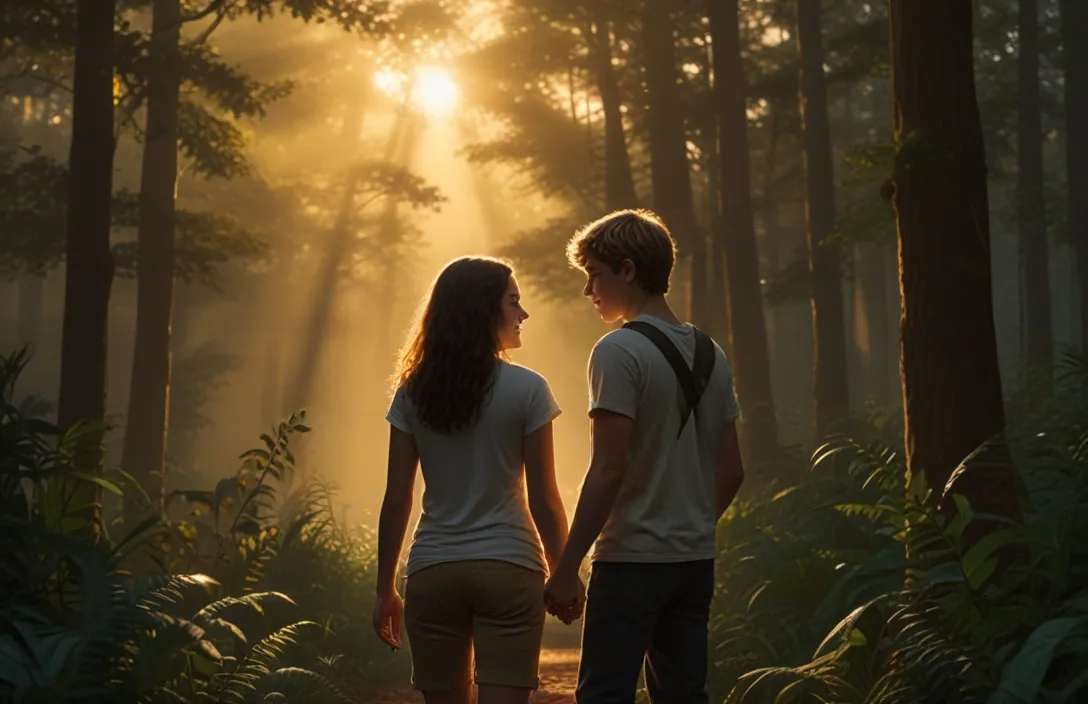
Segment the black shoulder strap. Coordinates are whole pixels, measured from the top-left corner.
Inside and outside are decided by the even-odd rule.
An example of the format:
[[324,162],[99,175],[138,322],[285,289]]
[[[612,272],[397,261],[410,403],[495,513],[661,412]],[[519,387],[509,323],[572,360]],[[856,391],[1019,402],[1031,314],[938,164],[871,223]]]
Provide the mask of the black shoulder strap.
[[644,321],[632,321],[624,324],[624,328],[633,330],[647,337],[659,350],[670,364],[679,382],[685,403],[681,409],[681,421],[678,436],[682,433],[689,416],[696,408],[709,382],[715,362],[715,351],[712,339],[700,330],[694,328],[696,344],[693,368],[689,369],[680,352],[664,332],[654,325]]

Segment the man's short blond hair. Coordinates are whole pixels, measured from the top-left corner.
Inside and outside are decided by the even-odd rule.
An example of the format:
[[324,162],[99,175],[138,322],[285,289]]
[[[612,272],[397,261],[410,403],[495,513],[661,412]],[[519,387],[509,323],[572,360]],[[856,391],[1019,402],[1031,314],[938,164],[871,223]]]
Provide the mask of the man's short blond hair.
[[607,265],[616,273],[625,259],[630,259],[634,265],[637,283],[648,295],[663,295],[669,291],[671,274],[676,256],[676,244],[667,227],[655,213],[645,209],[633,210],[628,209],[613,212],[587,225],[577,232],[567,245],[567,257],[571,266],[584,270],[590,257]]

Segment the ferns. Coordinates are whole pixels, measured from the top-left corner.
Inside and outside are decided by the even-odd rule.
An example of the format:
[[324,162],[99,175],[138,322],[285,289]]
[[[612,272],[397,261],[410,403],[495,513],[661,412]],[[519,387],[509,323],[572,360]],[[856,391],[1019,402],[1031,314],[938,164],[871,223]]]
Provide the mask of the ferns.
[[[357,635],[369,626],[369,602],[362,597],[373,592],[373,552],[367,540],[336,524],[332,510],[332,487],[315,480],[297,484],[289,442],[295,434],[308,431],[298,415],[276,426],[257,450],[244,453],[239,471],[210,490],[173,493],[204,515],[166,524],[150,518],[114,544],[89,545],[64,532],[69,511],[54,479],[75,473],[70,447],[75,437],[25,413],[28,404],[14,402],[15,379],[26,359],[18,354],[0,361],[0,498],[4,503],[0,522],[0,701],[158,702],[353,701],[367,684],[364,669],[374,666],[403,675],[405,658],[396,659]],[[179,573],[129,575],[126,567],[146,571],[150,558],[168,557],[175,569],[184,555],[191,568]]]
[[[792,503],[786,513],[771,500],[732,514],[723,527],[719,593],[733,594],[741,576],[734,553],[737,545],[751,544],[760,534],[813,531],[807,541],[797,536],[751,552],[743,571],[763,596],[777,589],[780,596],[758,612],[735,603],[726,606],[731,615],[718,615],[711,630],[720,663],[748,663],[746,672],[717,670],[727,680],[717,685],[733,702],[811,701],[903,703],[928,702],[1080,702],[1088,695],[1088,476],[1088,360],[1075,358],[1061,377],[1056,402],[1034,407],[1009,429],[1008,440],[1023,482],[1023,525],[975,512],[962,496],[931,491],[921,476],[908,478],[894,448],[836,438],[813,454],[813,471],[801,490],[780,493]],[[799,579],[782,570],[782,561],[816,560],[821,554],[840,557],[837,581],[823,589],[824,600],[814,609],[782,580]],[[808,643],[808,653],[766,647],[786,627],[799,634],[798,648]],[[758,615],[773,606],[788,610],[792,624]],[[845,525],[814,518],[830,512],[843,517]],[[989,528],[968,540],[963,536],[984,520]],[[872,538],[867,548],[856,549],[859,532]],[[946,499],[956,506],[950,517],[938,508]],[[803,588],[820,589],[823,583],[808,576]],[[1012,555],[1020,559],[1002,569]],[[827,633],[822,639],[805,634]]]

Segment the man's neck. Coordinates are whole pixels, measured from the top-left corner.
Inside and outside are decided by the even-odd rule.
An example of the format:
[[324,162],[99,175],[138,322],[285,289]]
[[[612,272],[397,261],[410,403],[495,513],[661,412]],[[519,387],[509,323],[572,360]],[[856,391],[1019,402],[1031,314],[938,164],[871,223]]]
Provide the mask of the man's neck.
[[677,325],[682,323],[674,313],[666,301],[664,295],[650,296],[634,304],[623,318],[628,321],[633,320],[641,315],[649,315],[660,319],[669,324]]

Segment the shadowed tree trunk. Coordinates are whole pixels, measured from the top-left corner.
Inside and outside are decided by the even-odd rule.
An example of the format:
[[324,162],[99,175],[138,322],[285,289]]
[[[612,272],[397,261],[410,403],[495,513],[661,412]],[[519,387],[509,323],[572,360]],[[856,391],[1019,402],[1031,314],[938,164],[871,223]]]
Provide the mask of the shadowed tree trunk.
[[697,227],[687,153],[687,139],[682,113],[679,109],[678,70],[675,53],[674,30],[670,0],[644,0],[642,16],[642,36],[645,61],[645,70],[649,107],[647,115],[654,209],[661,216],[676,238],[681,254],[687,256],[691,264],[689,320],[700,327],[709,329],[707,295],[706,237]]
[[639,203],[634,184],[626,142],[621,109],[621,93],[612,61],[611,19],[608,15],[604,0],[597,0],[593,5],[594,21],[592,30],[586,33],[604,117],[605,141],[605,188],[606,208],[611,211],[621,209],[638,207]]
[[1044,393],[1049,391],[1053,358],[1050,283],[1044,187],[1044,174],[1039,66],[1040,58],[1038,8],[1038,0],[1019,0],[1018,123],[1017,219],[1022,259],[1026,320],[1026,364],[1044,386]]
[[839,246],[825,241],[833,232],[836,216],[834,176],[822,39],[821,0],[797,0],[798,47],[800,56],[800,109],[803,133],[803,159],[805,178],[806,234],[808,243],[814,346],[814,389],[815,403],[814,422],[817,439],[822,438],[847,416],[849,406],[844,302],[842,293]]
[[[1004,431],[1004,414],[993,316],[990,237],[985,154],[974,80],[971,0],[891,0],[891,16],[895,138],[898,144],[893,201],[897,217],[901,289],[903,293],[900,339],[908,472],[923,472],[932,490],[942,492],[955,468],[978,447]],[[1006,515],[1017,514],[1012,471],[1005,452],[999,450],[993,460],[965,472],[957,486],[978,510],[989,510]]]
[[[178,165],[178,114],[181,80],[180,50],[181,5],[179,0],[154,0],[149,59],[146,132],[141,174],[137,238],[138,245],[136,327],[134,355],[121,466],[138,481],[150,499],[152,514],[162,513],[165,492],[165,453],[167,440],[171,369],[171,331],[174,289],[175,231],[175,207]],[[143,506],[130,498],[125,503],[125,522],[131,525],[143,519]]]
[[1088,31],[1088,4],[1082,0],[1061,0],[1061,18],[1064,56],[1064,81],[1066,120],[1066,143],[1068,228],[1076,253],[1076,268],[1080,289],[1079,301],[1081,349],[1088,352],[1088,200],[1085,196],[1088,192],[1088,42],[1084,39]]
[[[78,5],[66,240],[65,306],[63,316],[60,391],[58,405],[58,423],[64,428],[82,420],[103,424],[106,412],[108,307],[114,268],[110,247],[110,215],[114,145],[113,58],[114,0],[82,0]],[[88,522],[82,528],[97,533],[102,490],[92,483],[83,482],[73,489],[77,517]],[[102,469],[102,433],[86,435],[77,452],[82,471],[99,475]]]
[[760,454],[769,453],[777,447],[777,429],[772,388],[751,191],[747,126],[746,97],[739,34],[739,14],[737,0],[709,0],[708,9],[713,46],[714,100],[717,105],[720,176],[718,192],[721,212],[721,238],[725,243],[731,345],[737,395],[744,412],[743,426],[748,446]]

